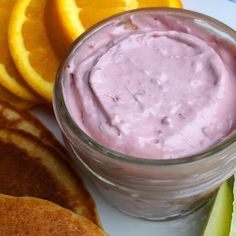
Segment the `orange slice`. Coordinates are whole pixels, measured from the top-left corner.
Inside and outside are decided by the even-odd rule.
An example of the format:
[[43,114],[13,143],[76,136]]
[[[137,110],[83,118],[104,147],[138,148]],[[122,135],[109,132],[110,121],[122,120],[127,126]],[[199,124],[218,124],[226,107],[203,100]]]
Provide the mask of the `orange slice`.
[[151,0],[137,0],[138,2],[138,6],[139,8],[144,7],[166,7],[179,8],[183,8],[183,6],[180,0],[157,0],[155,1]]
[[[61,57],[72,42],[82,33],[87,29],[99,21],[110,16],[124,11],[141,7],[154,7],[152,6],[161,7],[172,7],[181,8],[182,6],[180,0],[113,0],[55,0],[47,1],[45,16],[46,23],[50,40],[51,40],[57,54]],[[60,45],[59,43],[58,38],[60,39]]]
[[57,69],[59,62],[52,49],[47,35],[44,23],[44,11],[46,0],[17,0],[13,8],[9,23],[8,36],[9,47],[13,59],[17,68],[23,77],[24,79],[33,90],[47,100],[51,102],[52,96],[53,86]]
[[17,70],[12,60],[8,47],[7,32],[10,15],[12,8],[15,2],[15,0],[0,0],[0,56],[0,84],[4,87],[9,90],[14,94],[23,99],[30,101],[37,102],[38,98],[31,90],[27,85],[22,79]]

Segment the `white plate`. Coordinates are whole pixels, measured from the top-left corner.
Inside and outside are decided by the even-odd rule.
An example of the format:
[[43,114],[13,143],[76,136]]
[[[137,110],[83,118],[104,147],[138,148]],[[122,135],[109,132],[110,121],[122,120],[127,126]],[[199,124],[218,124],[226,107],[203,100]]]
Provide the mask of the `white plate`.
[[[130,217],[120,212],[103,200],[90,181],[86,181],[88,187],[95,200],[104,228],[111,236],[164,236],[198,236],[202,226],[203,221],[206,216],[207,209],[202,209],[196,213],[180,219],[178,220],[166,222],[150,222]],[[187,9],[200,12],[211,16],[225,23],[235,29],[236,29],[236,0],[232,1],[228,0],[183,0],[184,6]],[[49,114],[45,111],[41,111],[37,110],[36,112],[38,117],[45,123],[47,127],[51,129],[58,138],[61,139],[60,132],[55,120],[54,119],[52,114]]]

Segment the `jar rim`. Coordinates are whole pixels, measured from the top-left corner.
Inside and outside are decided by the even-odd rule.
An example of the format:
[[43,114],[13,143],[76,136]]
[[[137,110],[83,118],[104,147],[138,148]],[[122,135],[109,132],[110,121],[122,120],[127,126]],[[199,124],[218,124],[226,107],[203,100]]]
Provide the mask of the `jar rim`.
[[97,142],[87,134],[79,127],[71,116],[68,110],[64,99],[62,82],[65,69],[74,53],[76,52],[81,43],[82,43],[94,33],[101,28],[112,21],[118,19],[122,16],[127,16],[131,14],[142,13],[166,13],[184,17],[190,17],[202,20],[219,29],[236,40],[236,31],[225,24],[209,16],[196,12],[184,9],[160,7],[151,7],[147,8],[142,8],[119,13],[99,22],[87,30],[76,39],[69,49],[61,63],[57,72],[54,88],[53,101],[53,107],[59,124],[63,132],[63,124],[60,124],[59,118],[63,113],[63,118],[66,124],[75,136],[80,138],[85,143],[97,151],[115,160],[149,166],[150,165],[166,166],[173,165],[188,164],[203,160],[204,159],[210,159],[212,156],[229,147],[236,142],[236,133],[232,135],[223,141],[203,152],[188,156],[175,158],[176,159],[162,159],[144,158],[125,154],[111,149],[102,145]]

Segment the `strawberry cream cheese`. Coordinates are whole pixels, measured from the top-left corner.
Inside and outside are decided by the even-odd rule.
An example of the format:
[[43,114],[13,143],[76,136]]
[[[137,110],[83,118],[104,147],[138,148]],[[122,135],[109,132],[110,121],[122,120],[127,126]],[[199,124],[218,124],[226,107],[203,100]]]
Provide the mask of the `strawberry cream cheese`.
[[170,159],[190,156],[204,151],[212,147],[221,141],[235,129],[236,115],[236,80],[235,76],[236,58],[235,49],[229,50],[232,45],[225,38],[217,38],[198,29],[187,20],[183,21],[177,17],[148,15],[131,16],[126,22],[119,21],[103,28],[100,33],[94,35],[81,49],[79,54],[75,54],[68,67],[63,90],[68,111],[78,126],[93,139],[100,144],[110,149],[136,157],[152,159]]

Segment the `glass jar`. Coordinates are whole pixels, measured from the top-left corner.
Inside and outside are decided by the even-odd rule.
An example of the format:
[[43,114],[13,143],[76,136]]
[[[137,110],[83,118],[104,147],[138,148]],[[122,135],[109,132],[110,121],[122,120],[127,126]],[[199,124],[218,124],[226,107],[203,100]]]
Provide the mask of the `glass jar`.
[[135,14],[149,14],[177,16],[180,20],[188,20],[193,25],[203,31],[205,36],[218,35],[228,39],[232,44],[236,44],[236,33],[230,28],[214,19],[201,14],[185,10],[165,8],[148,8],[127,12],[117,15],[99,23],[87,31],[76,40],[59,69],[55,86],[53,103],[56,116],[64,137],[65,142],[70,154],[69,161],[78,173],[82,170],[86,172],[91,178],[105,199],[122,211],[130,215],[142,218],[154,220],[164,220],[184,215],[193,211],[200,207],[208,201],[220,184],[229,178],[234,172],[236,168],[236,135],[231,135],[213,148],[203,153],[178,159],[162,160],[145,159],[126,155],[109,149],[99,144],[90,137],[75,123],[67,109],[63,93],[63,82],[67,75],[66,69],[70,61],[73,57],[75,53],[79,53],[83,45],[87,43],[105,27],[117,20],[125,22],[128,16]]

